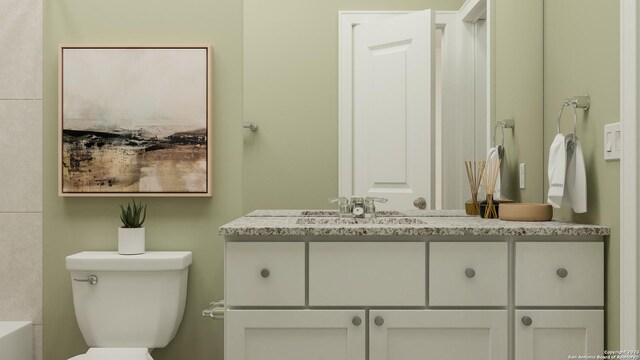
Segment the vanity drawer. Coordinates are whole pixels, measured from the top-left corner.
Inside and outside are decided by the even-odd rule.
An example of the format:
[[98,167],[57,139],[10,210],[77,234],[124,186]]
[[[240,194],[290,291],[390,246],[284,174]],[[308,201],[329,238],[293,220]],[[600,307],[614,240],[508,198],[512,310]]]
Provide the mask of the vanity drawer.
[[431,242],[429,246],[429,305],[434,306],[506,306],[508,302],[508,245],[504,242]]
[[421,242],[311,242],[309,246],[309,305],[314,306],[424,306],[426,297],[425,272],[425,244]]
[[226,242],[226,285],[225,298],[227,306],[305,306],[305,243],[281,242]]
[[603,250],[604,244],[600,242],[532,242],[528,243],[518,242],[516,246],[516,306],[604,306],[604,269]]

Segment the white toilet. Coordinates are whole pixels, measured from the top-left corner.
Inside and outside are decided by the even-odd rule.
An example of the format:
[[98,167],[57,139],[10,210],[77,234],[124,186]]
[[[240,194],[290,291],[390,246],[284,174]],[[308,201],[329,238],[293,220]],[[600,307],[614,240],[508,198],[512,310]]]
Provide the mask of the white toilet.
[[174,338],[182,319],[185,306],[188,272],[192,259],[192,252],[147,252],[141,255],[120,255],[115,252],[82,252],[66,257],[66,267],[71,273],[74,307],[78,324],[87,345],[91,347],[87,353],[73,357],[72,360],[151,360],[150,349],[164,347]]

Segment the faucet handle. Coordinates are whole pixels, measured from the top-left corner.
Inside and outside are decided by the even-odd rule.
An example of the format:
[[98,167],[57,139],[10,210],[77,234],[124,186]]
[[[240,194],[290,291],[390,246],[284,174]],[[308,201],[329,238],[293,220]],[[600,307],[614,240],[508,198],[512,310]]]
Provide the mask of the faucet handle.
[[338,209],[339,214],[342,218],[343,215],[351,212],[349,200],[345,197],[341,196],[343,197],[329,198],[329,203],[338,203],[337,209]]
[[365,214],[368,214],[375,218],[376,209],[375,206],[375,202],[384,203],[385,203],[389,200],[385,198],[375,197],[366,197],[365,200]]

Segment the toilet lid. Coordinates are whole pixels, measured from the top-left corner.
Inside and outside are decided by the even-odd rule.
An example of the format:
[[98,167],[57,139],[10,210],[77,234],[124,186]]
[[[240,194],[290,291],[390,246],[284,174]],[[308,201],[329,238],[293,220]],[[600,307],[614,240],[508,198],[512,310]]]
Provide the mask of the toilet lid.
[[79,355],[68,360],[153,360],[149,354],[147,348],[90,348],[86,354]]

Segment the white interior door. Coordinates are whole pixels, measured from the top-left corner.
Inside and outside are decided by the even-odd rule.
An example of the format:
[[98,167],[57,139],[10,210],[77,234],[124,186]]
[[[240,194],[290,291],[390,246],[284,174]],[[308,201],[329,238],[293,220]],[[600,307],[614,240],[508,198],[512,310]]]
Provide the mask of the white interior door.
[[354,29],[353,46],[354,51],[353,94],[353,179],[352,194],[358,196],[377,196],[390,200],[379,208],[411,208],[414,200],[420,197],[426,198],[427,207],[432,207],[431,190],[431,133],[432,121],[435,115],[434,47],[435,21],[433,10],[426,10],[393,17],[376,22],[357,25]]

